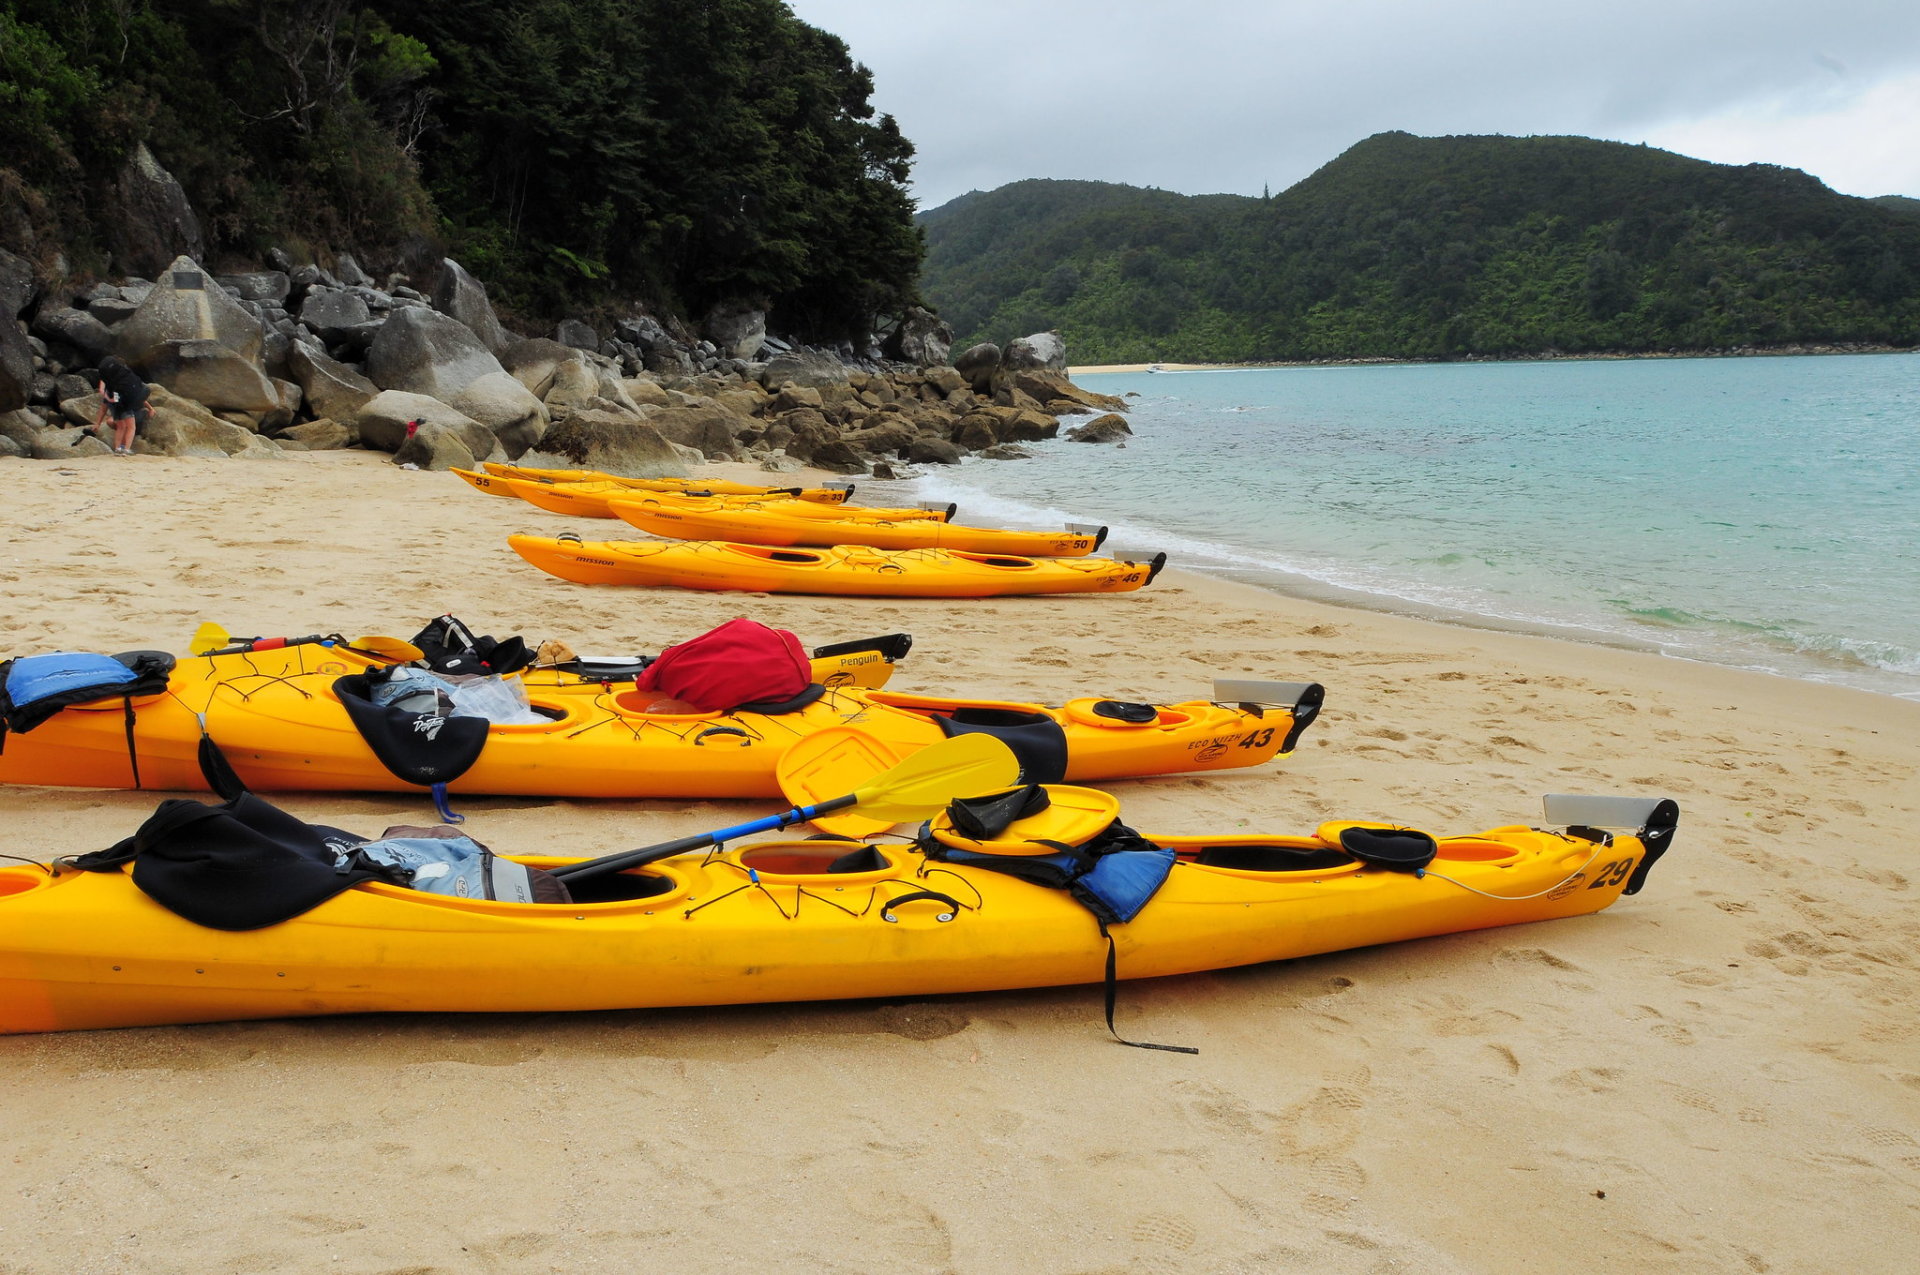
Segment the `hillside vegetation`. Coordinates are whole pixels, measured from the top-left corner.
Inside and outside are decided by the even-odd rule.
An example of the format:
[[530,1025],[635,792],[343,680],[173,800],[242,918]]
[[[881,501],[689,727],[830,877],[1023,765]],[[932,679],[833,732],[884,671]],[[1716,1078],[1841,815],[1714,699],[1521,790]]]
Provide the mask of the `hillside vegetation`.
[[257,260],[272,245],[318,254],[349,249],[371,263],[451,252],[515,308],[549,315],[635,298],[696,316],[715,303],[770,304],[783,331],[861,333],[872,314],[911,300],[922,250],[905,189],[913,148],[870,104],[871,78],[837,37],[798,21],[780,0],[135,0],[105,4],[4,0],[0,27],[0,247],[82,273],[111,271],[103,228],[116,216],[115,179],[141,141],[185,187],[215,256]]
[[1920,339],[1920,222],[1903,205],[1840,196],[1801,171],[1762,165],[1726,167],[1640,146],[1564,137],[1418,137],[1396,132],[1370,137],[1292,188],[1269,198],[1185,195],[1095,182],[1025,181],[958,199],[919,216],[929,244],[921,289],[966,343],[1055,328],[1078,362],[1289,360],[1323,358],[1434,358],[1851,342],[1910,346]]

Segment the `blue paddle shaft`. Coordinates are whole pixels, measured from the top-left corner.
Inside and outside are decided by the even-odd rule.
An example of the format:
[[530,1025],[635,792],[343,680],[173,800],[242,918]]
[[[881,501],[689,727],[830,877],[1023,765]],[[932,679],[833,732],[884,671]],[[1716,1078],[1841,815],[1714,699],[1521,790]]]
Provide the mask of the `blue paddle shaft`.
[[851,794],[712,832],[698,834],[675,841],[619,853],[555,869],[553,875],[563,880],[577,880],[622,870],[679,854],[721,844],[732,839],[791,826],[819,815],[856,804],[858,797]]

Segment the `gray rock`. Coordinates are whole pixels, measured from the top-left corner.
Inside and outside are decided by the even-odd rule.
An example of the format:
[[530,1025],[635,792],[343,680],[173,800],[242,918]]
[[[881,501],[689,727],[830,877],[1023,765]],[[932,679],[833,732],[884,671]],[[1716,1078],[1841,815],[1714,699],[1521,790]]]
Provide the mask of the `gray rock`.
[[43,307],[33,321],[31,330],[48,342],[64,345],[76,351],[91,365],[96,365],[100,359],[115,350],[115,335],[97,318],[85,311],[69,307]]
[[177,394],[215,410],[223,409],[251,413],[267,413],[279,405],[280,397],[265,374],[257,355],[249,358],[215,340],[167,340],[145,351],[144,370],[149,382],[161,384]]
[[351,254],[343,252],[336,255],[333,273],[340,282],[350,288],[356,287],[371,288],[376,281],[366,273]]
[[619,320],[616,324],[614,334],[617,339],[634,347],[643,353],[657,346],[672,345],[672,337],[661,324],[649,315],[642,314]]
[[81,428],[57,428],[43,431],[37,434],[28,446],[28,453],[33,459],[48,460],[65,460],[86,457],[104,457],[112,454],[111,445]]
[[546,338],[535,338],[514,342],[500,357],[504,368],[537,397],[544,399],[554,384],[555,377],[561,367],[568,364],[586,365],[581,349]]
[[508,459],[516,459],[539,441],[549,424],[548,410],[536,396],[511,374],[501,370],[478,378],[451,396],[449,404],[492,431]]
[[963,455],[961,448],[952,442],[936,438],[918,437],[909,447],[906,459],[917,464],[959,464]]
[[463,324],[492,355],[498,355],[510,345],[514,338],[503,329],[490,303],[484,286],[449,257],[445,259],[431,299],[433,308]]
[[343,330],[341,338],[334,346],[343,356],[364,359],[386,322],[385,318],[374,317]]
[[30,402],[36,404],[53,404],[58,402],[58,379],[54,374],[44,371],[35,371],[30,396]]
[[[675,405],[670,393],[658,381],[643,377],[623,378],[619,383],[621,390],[629,400],[641,407],[655,406],[664,407]],[[736,416],[747,414],[735,411]]]
[[588,468],[628,477],[688,477],[691,471],[672,445],[658,430],[633,415],[594,409],[577,412],[551,425],[539,444],[521,457],[523,464],[561,468]]
[[20,458],[29,456],[29,449],[6,435],[0,435],[0,458]]
[[358,432],[349,425],[327,418],[322,418],[290,426],[280,432],[279,438],[283,441],[292,441],[311,451],[349,448],[359,441]]
[[37,294],[32,266],[27,260],[0,248],[0,319],[13,319],[25,311]]
[[469,445],[469,439],[458,432],[439,424],[425,424],[410,437],[404,439],[392,458],[395,465],[409,465],[422,470],[476,469],[480,460],[486,458],[487,453],[476,456]]
[[645,353],[644,366],[647,371],[666,376],[684,376],[693,374],[696,365],[686,352],[670,345],[660,345],[649,348]]
[[7,437],[21,448],[21,454],[30,454],[31,445],[45,427],[45,421],[34,412],[23,409],[0,412],[0,437]]
[[271,302],[277,304],[285,302],[291,290],[290,278],[287,272],[276,269],[218,276],[218,282],[235,290],[241,299],[256,302]]
[[119,273],[146,275],[161,271],[179,254],[198,259],[206,247],[198,219],[180,184],[158,162],[143,141],[136,144],[119,176],[112,216],[104,219],[103,235]]
[[169,342],[193,340],[215,342],[258,368],[265,343],[261,321],[219,287],[209,287],[207,275],[190,257],[175,258],[135,312],[112,332],[113,350],[133,366],[146,371],[157,349]]
[[1066,350],[1064,342],[1055,331],[1018,338],[1009,343],[1001,355],[1001,368],[1005,373],[1031,369],[1064,373],[1066,365]]
[[731,459],[739,453],[735,432],[740,424],[739,419],[717,407],[691,406],[655,409],[643,419],[669,441],[696,449],[703,459]]
[[342,286],[337,278],[317,264],[310,263],[299,267],[290,273],[290,297],[295,298],[303,297],[308,289],[318,286],[337,288]]
[[299,342],[289,345],[287,360],[292,379],[301,387],[306,401],[317,416],[348,422],[356,418],[361,407],[381,391],[375,384],[349,367]]
[[1013,460],[1030,458],[1034,455],[1030,450],[1017,444],[1009,443],[1002,443],[980,450],[977,454],[982,458],[998,460]]
[[497,359],[467,325],[438,310],[406,309],[395,311],[381,327],[368,352],[364,374],[380,388],[427,395],[446,401],[461,388],[490,373],[505,371]]
[[723,306],[712,309],[703,325],[703,332],[718,353],[729,359],[750,359],[756,356],[766,339],[766,311],[761,308],[738,306]]
[[805,463],[781,450],[767,455],[760,463],[760,470],[775,473],[796,473],[805,468]]
[[114,296],[90,300],[88,304],[89,313],[106,325],[111,326],[122,322],[133,314],[137,309],[137,305],[119,296],[117,290]]
[[136,451],[174,456],[234,457],[263,458],[283,455],[277,446],[242,427],[220,419],[202,405],[157,385],[150,392],[152,414],[136,440]]
[[350,292],[315,286],[307,292],[298,312],[299,321],[319,335],[330,345],[342,342],[348,330],[370,321],[371,315],[367,302]]
[[269,263],[275,270],[290,274],[294,268],[291,256],[283,249],[279,247],[273,247],[268,250],[266,255]]
[[361,407],[354,420],[360,439],[366,446],[387,451],[397,451],[407,439],[409,423],[418,420],[423,428],[434,426],[453,431],[476,458],[487,458],[497,444],[493,432],[451,406],[435,398],[397,390],[385,390]]
[[26,406],[34,398],[35,371],[33,354],[26,335],[11,315],[0,315],[0,412],[11,412]]
[[981,343],[971,347],[953,359],[953,365],[957,373],[966,380],[970,388],[976,393],[991,394],[994,374],[1000,366],[1001,352],[998,346],[991,343]]
[[64,373],[54,379],[53,390],[53,401],[57,402],[97,395],[97,380],[74,373]]
[[885,355],[922,367],[947,364],[955,334],[951,326],[926,309],[916,306],[909,307],[900,322],[889,335],[882,348]]
[[819,388],[823,386],[845,384],[850,370],[846,364],[832,356],[812,351],[803,351],[780,355],[767,362],[760,372],[760,383],[770,390],[776,390],[788,381],[803,387]]
[[1109,413],[1083,425],[1068,430],[1065,436],[1069,441],[1088,443],[1102,443],[1117,442],[1133,433],[1125,419],[1116,414]]
[[599,335],[588,325],[576,319],[563,319],[556,325],[553,340],[564,346],[585,350],[599,350],[601,342]]

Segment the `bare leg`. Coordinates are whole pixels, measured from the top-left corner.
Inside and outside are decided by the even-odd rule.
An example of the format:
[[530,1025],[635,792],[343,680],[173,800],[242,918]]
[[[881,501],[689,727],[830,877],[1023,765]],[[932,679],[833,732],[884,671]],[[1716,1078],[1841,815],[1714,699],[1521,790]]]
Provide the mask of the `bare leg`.
[[134,417],[116,419],[114,423],[115,431],[114,447],[116,451],[126,452],[130,453],[136,427]]

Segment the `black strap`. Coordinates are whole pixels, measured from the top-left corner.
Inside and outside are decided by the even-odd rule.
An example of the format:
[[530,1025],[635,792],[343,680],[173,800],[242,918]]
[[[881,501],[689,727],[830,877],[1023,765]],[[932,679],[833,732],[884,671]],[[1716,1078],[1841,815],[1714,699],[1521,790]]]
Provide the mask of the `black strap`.
[[135,737],[136,716],[132,703],[132,696],[123,696],[126,741],[131,764],[134,790],[141,788]]
[[248,790],[224,753],[203,726],[198,749],[198,761],[203,777],[211,789],[224,800],[231,801]]
[[1117,954],[1115,942],[1106,925],[1103,921],[1100,925],[1100,933],[1107,941],[1108,949],[1105,969],[1104,994],[1106,1023],[1113,1038],[1124,1045],[1146,1049],[1194,1055],[1199,1053],[1198,1048],[1173,1045],[1133,1041],[1118,1036],[1114,1023],[1117,995]]

